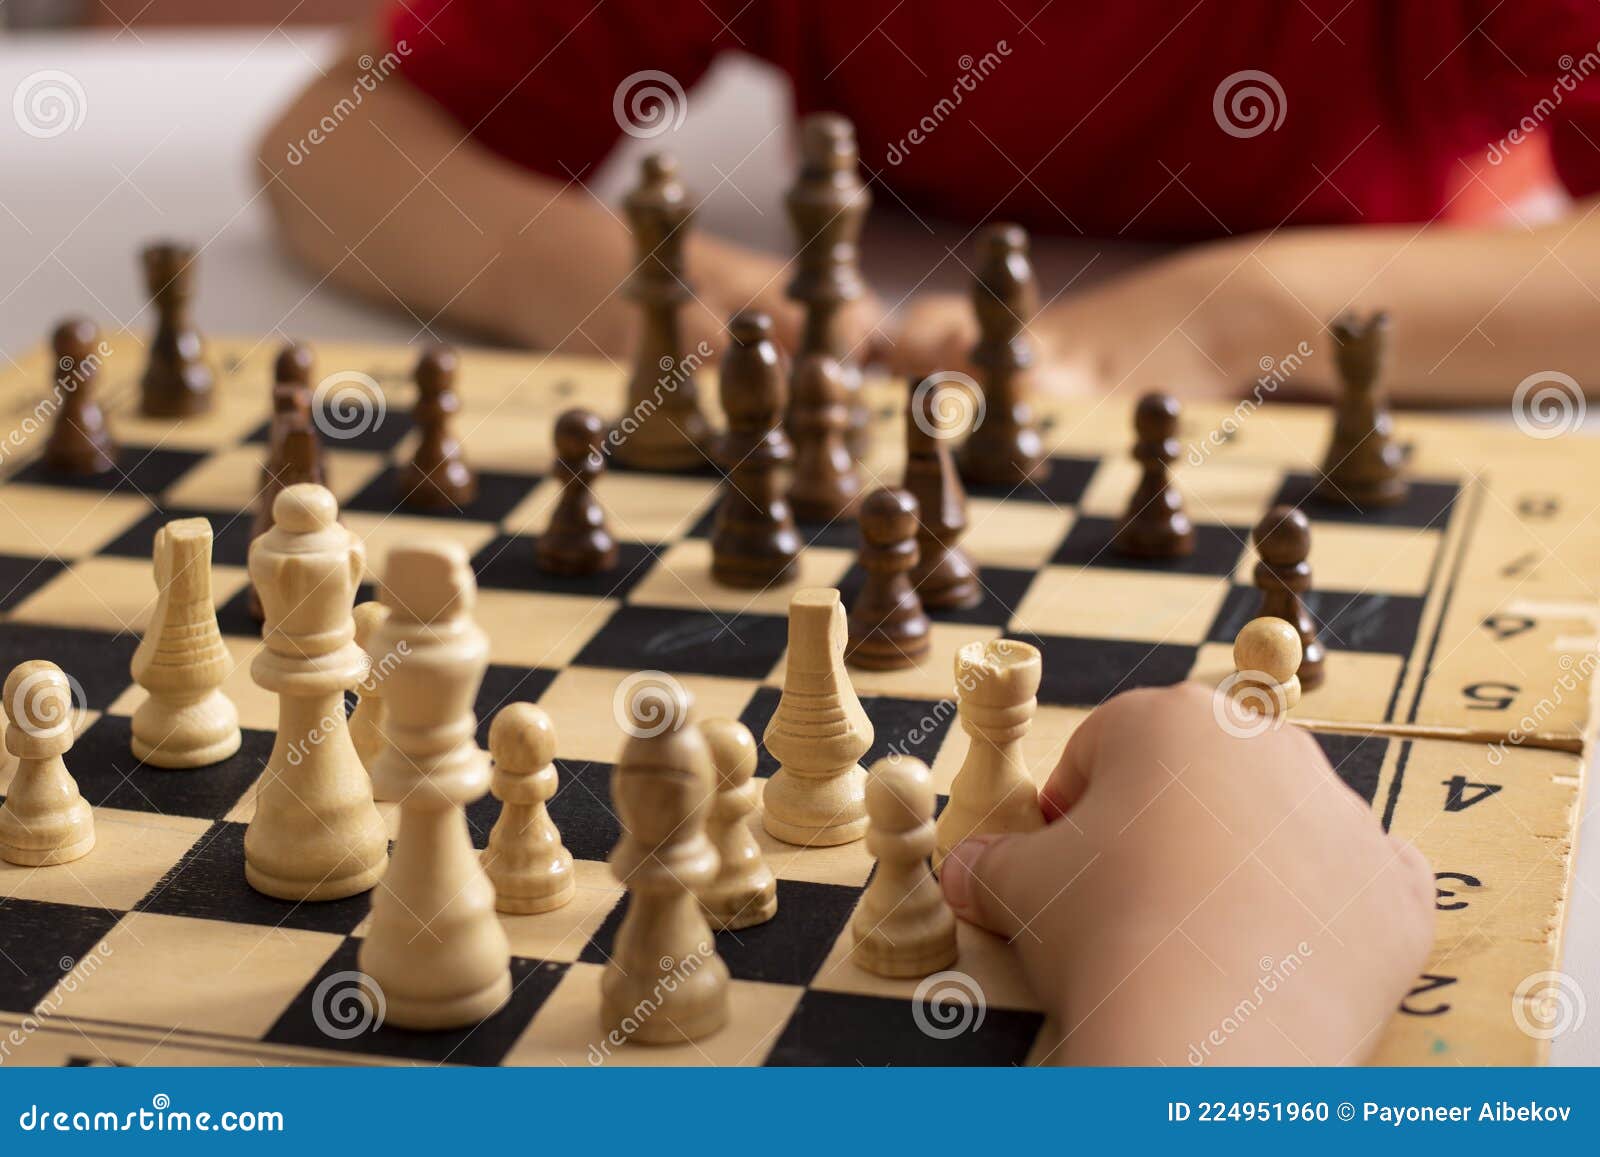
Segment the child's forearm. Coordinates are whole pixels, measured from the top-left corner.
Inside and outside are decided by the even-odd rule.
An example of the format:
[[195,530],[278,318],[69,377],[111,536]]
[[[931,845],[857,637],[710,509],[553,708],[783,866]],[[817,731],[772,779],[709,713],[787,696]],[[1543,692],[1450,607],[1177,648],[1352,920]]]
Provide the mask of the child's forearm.
[[[1250,324],[1250,316],[1216,318],[1224,352],[1236,359],[1248,381],[1257,358],[1285,351],[1307,335],[1314,348],[1327,344],[1317,336],[1321,327],[1344,309],[1388,309],[1395,323],[1386,379],[1394,399],[1415,404],[1506,401],[1523,378],[1542,371],[1562,371],[1593,387],[1594,352],[1590,338],[1600,318],[1595,272],[1600,253],[1600,222],[1587,215],[1592,206],[1579,205],[1568,219],[1538,228],[1389,227],[1286,230],[1264,238],[1250,237],[1221,244],[1207,258],[1222,289],[1212,314],[1223,314],[1230,299],[1273,302],[1261,312],[1271,328],[1264,348],[1247,348],[1238,331]],[[1324,355],[1315,360],[1318,378],[1331,382],[1331,363]]]
[[[389,75],[349,107],[364,71],[357,59],[368,50],[352,45],[326,75],[308,88],[266,132],[257,151],[261,177],[283,235],[296,254],[331,280],[428,321],[438,316],[521,343],[540,345],[574,344],[572,329],[579,324],[602,349],[621,345],[627,307],[612,292],[631,267],[631,245],[624,227],[581,189],[514,168],[478,145],[398,74]],[[587,299],[583,310],[569,305]]]

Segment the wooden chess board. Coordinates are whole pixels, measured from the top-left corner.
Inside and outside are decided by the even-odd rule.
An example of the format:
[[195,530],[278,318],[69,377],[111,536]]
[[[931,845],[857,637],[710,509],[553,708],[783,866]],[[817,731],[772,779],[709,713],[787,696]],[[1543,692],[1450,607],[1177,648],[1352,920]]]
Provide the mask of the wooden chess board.
[[[553,416],[572,404],[620,412],[624,371],[611,363],[487,352],[464,353],[462,433],[482,489],[472,508],[442,518],[395,511],[394,466],[409,450],[412,349],[323,345],[318,370],[368,373],[388,394],[383,420],[346,439],[327,439],[330,483],[376,574],[390,545],[428,534],[453,537],[473,555],[493,663],[478,700],[481,743],[494,709],[516,699],[537,700],[556,720],[561,788],[550,809],[577,861],[578,899],[552,914],[504,918],[516,957],[512,1004],[476,1029],[444,1034],[324,1029],[355,959],[368,899],[292,906],[254,893],[244,883],[241,840],[275,722],[275,703],[247,675],[258,631],[244,609],[248,508],[258,479],[274,345],[267,341],[213,341],[220,396],[212,414],[180,423],[141,420],[133,411],[143,343],[119,334],[99,377],[124,471],[103,484],[53,480],[32,460],[46,427],[35,410],[54,377],[44,351],[0,377],[0,425],[9,432],[0,497],[0,660],[53,659],[81,685],[86,708],[69,765],[96,812],[100,843],[87,859],[46,870],[0,865],[0,1063],[238,1064],[363,1062],[836,1064],[1025,1063],[1049,1059],[1062,1027],[1045,1023],[1004,943],[964,926],[957,966],[983,1004],[982,1022],[950,1034],[913,983],[874,978],[844,960],[848,923],[871,869],[863,844],[804,851],[761,838],[779,879],[780,911],[771,923],[716,938],[734,976],[730,1027],[692,1046],[606,1048],[598,1026],[599,976],[618,922],[621,892],[603,862],[618,835],[606,778],[622,739],[612,705],[618,684],[641,668],[668,671],[695,694],[699,718],[739,717],[759,736],[780,695],[788,590],[752,594],[711,584],[707,536],[716,478],[609,472],[598,488],[623,548],[616,573],[572,581],[537,571],[532,546],[556,493],[548,472]],[[1428,856],[1440,875],[1437,951],[1381,1042],[1383,1063],[1537,1063],[1548,1046],[1518,1027],[1522,981],[1559,964],[1590,709],[1600,550],[1600,460],[1578,439],[1539,441],[1511,429],[1439,419],[1402,419],[1416,481],[1404,506],[1366,518],[1307,499],[1329,421],[1318,409],[1189,407],[1179,479],[1199,532],[1191,559],[1134,565],[1107,551],[1111,528],[1134,481],[1128,403],[1119,399],[1043,406],[1054,470],[1041,486],[973,492],[967,545],[982,568],[984,603],[937,619],[932,656],[916,670],[853,675],[877,735],[869,761],[894,746],[925,758],[946,791],[967,745],[954,719],[952,657],[959,643],[1010,634],[1041,647],[1045,675],[1028,751],[1038,779],[1092,706],[1131,686],[1217,680],[1231,671],[1230,640],[1255,609],[1248,530],[1275,500],[1305,501],[1313,530],[1314,611],[1329,647],[1326,683],[1298,708],[1347,782]],[[131,655],[155,599],[149,552],[159,524],[190,514],[212,519],[221,624],[238,664],[227,684],[246,731],[241,753],[221,765],[192,772],[146,769],[130,756]],[[857,588],[852,525],[807,528],[802,583]],[[876,381],[873,475],[899,480],[901,387]],[[468,811],[480,847],[499,809],[491,797]]]

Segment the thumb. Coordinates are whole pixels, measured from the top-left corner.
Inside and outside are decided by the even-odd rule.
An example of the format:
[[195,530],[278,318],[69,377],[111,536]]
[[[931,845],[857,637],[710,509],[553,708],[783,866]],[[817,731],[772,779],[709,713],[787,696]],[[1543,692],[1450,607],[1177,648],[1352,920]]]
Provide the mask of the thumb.
[[1016,835],[988,834],[973,835],[952,849],[941,864],[940,879],[945,898],[958,917],[1006,938],[1014,937],[1032,916],[1031,881],[1037,869],[1037,863],[1030,869],[1027,848],[1031,839],[1040,832]]

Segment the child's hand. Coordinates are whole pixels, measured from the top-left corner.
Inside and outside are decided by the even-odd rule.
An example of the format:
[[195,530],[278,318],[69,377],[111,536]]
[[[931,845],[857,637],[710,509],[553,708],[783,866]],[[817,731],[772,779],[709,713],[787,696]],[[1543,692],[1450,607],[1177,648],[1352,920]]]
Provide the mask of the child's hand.
[[1074,734],[1040,797],[1049,827],[1027,835],[976,838],[958,847],[943,865],[942,888],[959,915],[1013,940],[1036,994],[1059,1018],[1065,1039],[1053,1062],[1131,1064],[1353,1064],[1367,1056],[1424,964],[1433,936],[1434,879],[1420,853],[1382,830],[1372,810],[1339,780],[1313,737],[1293,725],[1247,739],[1231,736],[1215,721],[1210,690],[1188,684],[1121,695],[1092,713]]
[[[1037,360],[1031,378],[1040,393],[1062,397],[1126,388],[1141,391],[1156,389],[1187,398],[1223,398],[1237,396],[1269,367],[1262,361],[1292,354],[1300,337],[1317,337],[1321,325],[1301,312],[1285,317],[1280,295],[1262,291],[1256,269],[1222,245],[1210,245],[1151,261],[1085,290],[1064,293],[1026,321]],[[974,373],[967,358],[979,334],[969,294],[923,294],[904,307],[891,334],[890,369],[903,376],[923,376],[943,369]]]

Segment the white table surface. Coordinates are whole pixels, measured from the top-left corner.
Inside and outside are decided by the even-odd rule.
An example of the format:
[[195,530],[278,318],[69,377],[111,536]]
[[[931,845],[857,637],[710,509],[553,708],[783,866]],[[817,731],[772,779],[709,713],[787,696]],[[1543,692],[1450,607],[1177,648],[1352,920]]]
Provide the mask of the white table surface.
[[[136,247],[153,236],[181,237],[203,247],[196,315],[202,331],[407,343],[419,339],[415,320],[345,297],[284,258],[274,245],[253,172],[255,134],[332,53],[334,34],[266,31],[181,35],[125,31],[115,34],[0,37],[0,98],[11,98],[23,81],[44,69],[68,73],[81,91],[81,124],[50,138],[25,134],[12,116],[0,115],[0,353],[14,358],[39,343],[62,314],[81,311],[108,326],[150,325],[135,259]],[[727,61],[690,95],[688,118],[669,141],[687,173],[730,174],[702,208],[701,220],[724,235],[782,252],[788,227],[777,206],[789,169],[787,133],[770,131],[787,118],[787,96],[769,71],[743,61]],[[1600,999],[1600,830],[1591,806],[1583,825],[1563,966],[1580,991]],[[867,272],[890,301],[921,278],[931,258],[965,234],[965,229],[928,231],[912,222],[875,221]],[[1060,283],[1088,265],[1090,281],[1137,257],[1139,251],[1078,243],[1039,248],[1044,283]],[[1600,1064],[1599,1006],[1584,1024],[1552,1045],[1556,1063]],[[591,185],[597,196],[615,201],[644,144],[631,141],[599,171]],[[924,288],[960,286],[960,267],[947,260]]]

